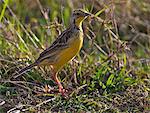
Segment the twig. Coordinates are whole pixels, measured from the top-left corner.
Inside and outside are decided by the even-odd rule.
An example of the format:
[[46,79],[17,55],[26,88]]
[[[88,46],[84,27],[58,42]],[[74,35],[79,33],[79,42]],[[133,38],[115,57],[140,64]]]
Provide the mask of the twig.
[[44,17],[46,21],[46,23],[49,18],[47,13],[45,12],[44,11],[42,6],[40,2],[40,0],[36,0],[41,12]]
[[51,101],[53,101],[57,98],[55,97],[50,99],[49,99],[42,102],[34,106],[32,106],[28,108],[22,110],[23,112],[28,110],[32,108],[36,108],[42,106],[42,105],[47,103]]

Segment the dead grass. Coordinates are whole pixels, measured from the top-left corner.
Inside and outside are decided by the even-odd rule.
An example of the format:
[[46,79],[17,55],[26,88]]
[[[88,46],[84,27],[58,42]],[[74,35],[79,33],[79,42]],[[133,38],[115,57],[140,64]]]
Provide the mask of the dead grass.
[[[0,112],[9,112],[7,113],[20,112],[30,113],[67,112],[98,112],[102,113],[139,112],[148,113],[150,110],[150,101],[149,97],[150,89],[150,48],[150,29],[149,16],[150,12],[149,8],[150,4],[149,0],[119,0],[107,0],[103,1],[91,0],[81,0],[79,3],[77,0],[69,1],[63,1],[55,0],[57,1],[36,0],[32,1],[30,0],[19,2],[19,0],[10,1],[5,3],[0,0],[0,84]],[[71,11],[77,8],[84,8],[94,15],[91,19],[86,21],[83,26],[85,35],[84,40],[84,45],[79,55],[70,63],[65,66],[63,70],[59,73],[64,87],[70,91],[67,98],[63,98],[57,91],[47,94],[41,94],[42,88],[45,84],[49,84],[51,88],[57,89],[57,87],[50,78],[50,71],[45,67],[40,68],[38,67],[15,79],[12,79],[12,74],[16,71],[24,67],[34,61],[42,50],[50,45],[50,44],[59,34],[62,31],[67,27]]]

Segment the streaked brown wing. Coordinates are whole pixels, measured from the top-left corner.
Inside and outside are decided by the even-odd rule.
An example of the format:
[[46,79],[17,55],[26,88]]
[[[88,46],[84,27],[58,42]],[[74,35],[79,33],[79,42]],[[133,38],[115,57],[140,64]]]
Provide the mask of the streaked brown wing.
[[[54,47],[52,51],[48,51],[45,55],[39,57],[36,61],[37,65],[46,65],[55,63],[58,57],[60,52],[61,52],[62,49],[63,48],[64,49],[69,47],[63,46],[62,47],[60,46],[58,47],[57,45],[55,49]],[[57,50],[60,49],[61,49],[61,50]]]
[[67,42],[72,33],[71,29],[70,28],[61,33],[61,35],[59,35],[57,39],[54,41],[50,47],[46,49],[41,53],[39,57],[36,61],[38,63],[39,63],[48,58],[49,59],[53,56],[55,56],[57,54],[58,50],[62,50],[63,49],[68,48]]

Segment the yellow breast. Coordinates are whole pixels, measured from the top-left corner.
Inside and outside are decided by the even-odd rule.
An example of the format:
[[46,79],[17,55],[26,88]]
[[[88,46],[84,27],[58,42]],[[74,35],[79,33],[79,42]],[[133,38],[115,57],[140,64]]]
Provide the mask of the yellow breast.
[[65,49],[59,52],[61,53],[59,54],[55,63],[54,65],[53,63],[53,67],[55,71],[59,71],[57,70],[61,69],[61,67],[77,55],[77,54],[80,50],[82,46],[83,42],[83,34],[81,33],[78,34],[80,35],[74,36],[69,41],[68,48]]

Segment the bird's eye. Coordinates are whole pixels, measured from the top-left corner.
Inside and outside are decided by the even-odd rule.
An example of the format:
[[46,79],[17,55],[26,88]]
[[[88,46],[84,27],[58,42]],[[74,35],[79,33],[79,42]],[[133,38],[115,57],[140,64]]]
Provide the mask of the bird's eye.
[[79,16],[80,14],[81,13],[77,13],[75,14]]

